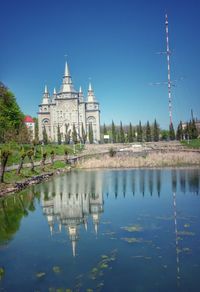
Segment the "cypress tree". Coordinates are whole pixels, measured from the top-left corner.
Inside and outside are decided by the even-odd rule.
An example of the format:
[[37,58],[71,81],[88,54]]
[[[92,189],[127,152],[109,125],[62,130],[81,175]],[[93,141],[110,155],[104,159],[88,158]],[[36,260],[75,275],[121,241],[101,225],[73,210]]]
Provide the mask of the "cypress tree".
[[116,134],[116,130],[115,125],[113,120],[112,122],[112,126],[111,130],[112,136],[112,142],[115,143],[116,143],[116,137],[117,139]]
[[190,134],[189,131],[190,133],[189,128],[189,124],[187,121],[186,126],[183,132],[185,137],[185,139],[189,140],[188,139],[190,138]]
[[92,123],[90,123],[89,126],[89,141],[91,145],[94,141],[93,140],[93,132]]
[[103,130],[103,134],[106,135],[108,134],[107,129],[105,124],[104,122]]
[[43,131],[42,135],[43,133],[43,142],[46,146],[48,143],[48,138],[46,130],[46,128],[44,125]]
[[191,139],[197,139],[198,135],[198,133],[196,125],[194,118],[191,122]]
[[175,133],[173,125],[173,123],[171,123],[169,127],[169,137],[171,141],[175,140]]
[[131,143],[133,142],[133,130],[131,122],[129,125],[128,136],[128,142]]
[[58,144],[60,145],[62,141],[61,142],[61,138],[60,127],[58,123],[57,132],[57,136]]
[[68,144],[70,143],[70,140],[71,130],[67,129],[69,128],[69,124],[65,124],[65,143]]
[[177,128],[176,137],[177,140],[183,140],[183,131],[182,122],[181,120]]
[[73,125],[73,130],[72,135],[72,139],[75,145],[76,143],[77,145],[78,140],[77,137],[77,133],[76,128],[74,123]]
[[121,140],[118,142],[123,143],[125,142],[125,137],[124,130],[122,124],[122,122],[120,122],[119,136],[119,140]]
[[149,121],[147,121],[146,130],[146,141],[149,142],[151,141],[151,130],[150,126]]
[[156,119],[154,120],[153,133],[153,141],[157,142],[158,140],[159,142],[159,127],[157,123]]
[[141,121],[139,121],[139,125],[137,127],[137,140],[138,142],[142,142],[143,138],[143,131],[141,123]]
[[87,135],[84,128],[83,123],[82,124],[82,131],[81,129],[82,135],[82,140],[85,145],[87,139]]

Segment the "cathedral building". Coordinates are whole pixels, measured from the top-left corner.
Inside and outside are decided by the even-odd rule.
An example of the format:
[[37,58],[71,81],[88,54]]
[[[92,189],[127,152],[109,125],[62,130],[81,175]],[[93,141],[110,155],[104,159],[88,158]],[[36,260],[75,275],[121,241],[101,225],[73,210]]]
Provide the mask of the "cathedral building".
[[94,143],[98,143],[100,140],[100,113],[99,104],[96,100],[92,87],[90,82],[89,85],[87,99],[85,100],[81,87],[79,91],[76,90],[73,85],[68,64],[67,65],[67,61],[65,65],[65,70],[61,87],[60,91],[57,93],[55,89],[51,98],[46,85],[43,96],[42,102],[39,106],[38,119],[39,136],[39,140],[42,141],[43,139],[43,132],[45,127],[48,138],[50,142],[58,142],[58,132],[60,132],[62,142],[65,142],[67,135],[70,136],[72,142],[72,134],[74,127],[75,127],[78,138],[78,140],[82,140],[84,135],[87,134],[87,140],[89,140],[89,128],[93,133],[93,137]]

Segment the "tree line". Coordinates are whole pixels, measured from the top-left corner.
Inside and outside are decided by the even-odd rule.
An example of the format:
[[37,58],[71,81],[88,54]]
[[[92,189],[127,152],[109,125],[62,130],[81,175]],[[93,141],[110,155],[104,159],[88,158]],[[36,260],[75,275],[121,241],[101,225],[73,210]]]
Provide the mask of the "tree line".
[[152,141],[157,142],[161,140],[164,141],[170,140],[171,141],[175,140],[194,139],[198,138],[198,132],[195,121],[194,119],[184,125],[181,121],[178,125],[176,132],[172,123],[171,125],[170,123],[169,130],[161,129],[159,125],[155,118],[154,123],[150,124],[148,120],[146,124],[142,125],[141,121],[139,121],[138,125],[132,125],[132,123],[123,126],[122,122],[120,122],[120,125],[115,125],[114,121],[112,121],[111,125],[105,125],[105,123],[101,129],[102,137],[109,136],[109,138],[104,140],[105,142],[120,143],[144,142],[150,142]]

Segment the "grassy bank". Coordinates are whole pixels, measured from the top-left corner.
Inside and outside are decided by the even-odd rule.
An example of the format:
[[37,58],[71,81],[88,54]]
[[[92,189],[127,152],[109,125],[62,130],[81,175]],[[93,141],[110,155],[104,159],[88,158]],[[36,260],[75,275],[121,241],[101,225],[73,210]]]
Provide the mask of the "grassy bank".
[[[50,156],[51,151],[55,151],[54,152],[56,156],[64,156],[65,151],[66,149],[69,154],[74,154],[74,151],[77,154],[81,152],[83,150],[84,146],[85,145],[80,146],[80,144],[75,145],[65,145],[50,144],[46,145],[43,145],[45,146],[39,145],[35,146],[35,154],[33,158],[34,161],[40,161],[42,158],[42,153],[46,152],[47,154],[47,158],[51,157]],[[19,164],[20,160],[20,156],[21,148],[22,146],[25,152],[26,152],[32,148],[34,146],[28,144],[20,145],[15,143],[12,143],[7,145],[0,144],[0,148],[5,147],[9,149],[11,153],[10,157],[9,155],[7,166],[10,166],[14,164]],[[24,163],[28,163],[29,161],[28,157],[26,156],[24,160]]]
[[188,140],[181,141],[181,144],[187,147],[187,148],[200,149],[200,139],[193,139],[195,140],[191,140],[187,141]]
[[118,156],[110,157],[109,155],[99,156],[94,157],[80,161],[77,166],[79,168],[83,168],[87,169],[92,168],[129,168],[152,167],[170,167],[193,166],[200,166],[200,154],[191,152],[187,153],[181,152],[169,152],[163,153],[159,152],[155,153],[150,153],[145,156],[133,157],[135,156]]
[[54,172],[57,170],[62,169],[69,169],[69,165],[66,165],[64,162],[60,161],[55,161],[53,165],[45,165],[44,171],[42,171],[40,167],[35,167],[35,169],[33,172],[28,168],[26,168],[22,169],[20,175],[18,175],[16,174],[16,170],[10,171],[5,173],[4,180],[5,182],[1,184],[0,185],[0,191],[7,189],[12,186],[17,182],[22,182],[27,180],[27,179],[47,173]]

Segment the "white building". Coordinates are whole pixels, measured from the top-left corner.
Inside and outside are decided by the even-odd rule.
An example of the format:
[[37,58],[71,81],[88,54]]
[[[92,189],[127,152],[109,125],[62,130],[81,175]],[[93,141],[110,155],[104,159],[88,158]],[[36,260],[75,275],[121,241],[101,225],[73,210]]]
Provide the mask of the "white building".
[[32,117],[30,116],[25,116],[24,121],[25,124],[29,132],[31,141],[34,140],[35,136],[35,123]]
[[67,133],[68,135],[69,132],[71,137],[74,125],[78,135],[78,139],[82,139],[82,127],[87,135],[88,140],[89,128],[90,125],[93,133],[94,142],[98,143],[100,140],[100,113],[99,104],[96,100],[92,87],[90,82],[88,90],[87,99],[85,101],[81,86],[79,92],[75,90],[70,73],[67,61],[65,65],[65,70],[61,87],[60,91],[57,94],[55,88],[51,98],[46,85],[45,90],[43,95],[42,102],[39,106],[38,118],[39,136],[39,140],[42,141],[43,139],[43,131],[45,126],[49,141],[54,142],[58,142],[58,128],[60,128],[61,139],[64,143]]

